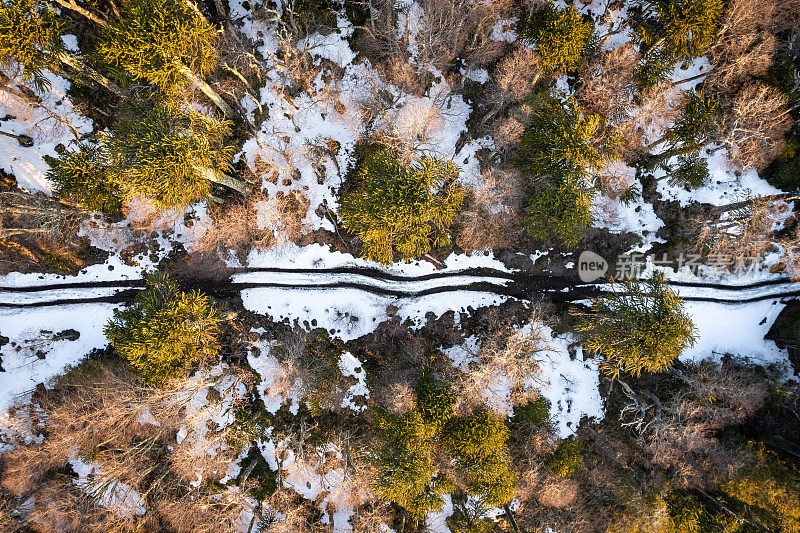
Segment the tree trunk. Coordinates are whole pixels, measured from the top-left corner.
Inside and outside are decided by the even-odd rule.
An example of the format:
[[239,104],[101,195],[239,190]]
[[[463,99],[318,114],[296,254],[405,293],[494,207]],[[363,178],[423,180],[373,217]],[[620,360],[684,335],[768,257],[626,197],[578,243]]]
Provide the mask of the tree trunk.
[[216,91],[201,78],[195,74],[192,70],[182,64],[178,64],[177,66],[181,73],[185,76],[201,90],[223,113],[226,119],[231,119],[236,118],[238,114],[236,112]]
[[215,183],[234,190],[245,196],[249,195],[251,191],[251,187],[247,184],[232,177],[212,171],[212,169],[205,167],[199,169],[199,172],[204,176],[202,177],[210,182]]
[[62,52],[57,56],[61,63],[73,69],[83,76],[96,82],[120,98],[125,98],[125,93],[121,88],[101,74],[90,67],[77,55]]

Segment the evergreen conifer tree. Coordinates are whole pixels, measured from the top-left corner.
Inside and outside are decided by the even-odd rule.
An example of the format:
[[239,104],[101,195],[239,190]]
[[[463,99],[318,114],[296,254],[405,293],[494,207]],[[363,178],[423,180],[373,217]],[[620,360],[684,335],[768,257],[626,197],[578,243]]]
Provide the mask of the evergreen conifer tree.
[[503,420],[495,414],[487,411],[468,416],[455,416],[453,409],[456,398],[447,384],[437,380],[426,371],[416,387],[418,399],[416,409],[403,415],[392,414],[378,411],[375,418],[377,424],[379,445],[372,451],[373,463],[382,470],[376,485],[381,495],[403,507],[417,520],[424,519],[430,512],[440,510],[443,502],[440,496],[454,487],[454,482],[439,471],[441,461],[455,465],[460,475],[460,488],[487,507],[506,505],[514,495],[518,477],[513,468],[507,446],[509,432]]
[[594,114],[584,115],[574,98],[570,98],[563,104],[554,98],[546,96],[533,104],[535,109],[531,125],[519,140],[521,152],[519,165],[522,170],[533,177],[552,177],[559,181],[578,183],[585,182],[592,172],[597,170],[614,155],[618,140],[607,132],[604,117]]
[[201,78],[213,70],[217,60],[217,53],[214,45],[217,35],[215,28],[188,1],[174,0],[129,0],[122,5],[120,19],[111,23],[104,30],[96,51],[98,56],[121,77],[154,84],[168,97],[175,96],[188,81],[194,83],[217,105],[227,118],[233,118],[235,111]]
[[532,12],[522,26],[523,37],[535,45],[541,57],[543,69],[552,72],[556,71],[567,72],[574,71],[580,63],[584,51],[587,47],[593,31],[592,22],[584,21],[575,7],[563,8],[557,8],[549,5],[543,9]]
[[58,197],[74,201],[83,205],[89,209],[111,215],[117,213],[121,206],[122,191],[111,178],[108,171],[109,165],[104,148],[99,145],[80,144],[75,151],[66,152],[56,159],[45,155],[45,161],[51,166],[47,173],[47,178],[55,184],[54,192]]
[[220,347],[218,341],[222,319],[218,310],[214,308],[209,297],[196,292],[190,293],[181,292],[173,281],[160,272],[147,277],[147,289],[139,294],[128,308],[115,311],[114,317],[104,328],[105,335],[119,355],[128,361],[132,368],[140,373],[145,383],[159,387],[170,379],[179,376],[188,370],[192,364],[217,355]]
[[546,189],[534,197],[530,202],[527,208],[525,226],[532,237],[544,240],[553,238],[568,246],[574,246],[580,241],[585,230],[592,226],[593,220],[591,209],[592,205],[591,191],[566,182],[559,186]]
[[49,161],[51,168],[47,176],[56,183],[56,190],[67,197],[83,202],[89,207],[107,212],[117,205],[109,196],[116,193],[121,201],[139,197],[149,199],[158,207],[166,210],[185,207],[210,195],[212,181],[245,191],[226,175],[233,148],[223,142],[229,127],[229,122],[220,122],[195,112],[157,104],[154,108],[138,102],[115,125],[111,134],[102,137],[99,147],[90,149],[84,146]]
[[611,294],[601,296],[594,301],[591,313],[578,313],[579,321],[576,329],[586,349],[604,358],[601,364],[609,374],[616,377],[623,372],[639,377],[642,372],[657,372],[665,370],[683,351],[695,343],[695,329],[690,317],[683,308],[681,299],[666,285],[662,275],[658,275],[644,282],[623,280],[621,291],[617,286]]
[[409,167],[404,165],[396,155],[386,150],[381,150],[365,159],[358,175],[358,188],[342,198],[339,212],[347,228],[361,237],[364,249],[363,256],[388,265],[393,259],[393,250],[397,251],[403,259],[419,258],[430,250],[432,246],[442,246],[449,243],[448,226],[456,217],[464,199],[464,190],[457,181],[458,169],[454,163],[435,158],[424,157]]
[[377,490],[381,496],[400,505],[417,521],[425,519],[429,513],[441,510],[444,502],[441,496],[451,490],[452,484],[438,474],[438,470],[434,461],[434,426],[425,422],[419,412],[415,410],[403,415],[381,412],[376,412],[375,417],[379,440],[381,445],[373,455],[373,463],[382,470],[376,482]]
[[61,37],[61,26],[54,12],[45,3],[38,0],[10,0],[6,2],[0,2],[0,67],[7,68],[17,61],[23,68],[23,79],[31,82],[42,92],[48,84],[43,71],[57,72],[60,66],[59,56],[63,51],[64,47]]
[[663,48],[670,56],[680,59],[688,59],[702,55],[704,50],[713,43],[724,8],[724,0],[650,0],[646,11],[648,15],[636,34],[639,40],[649,48],[648,54]]

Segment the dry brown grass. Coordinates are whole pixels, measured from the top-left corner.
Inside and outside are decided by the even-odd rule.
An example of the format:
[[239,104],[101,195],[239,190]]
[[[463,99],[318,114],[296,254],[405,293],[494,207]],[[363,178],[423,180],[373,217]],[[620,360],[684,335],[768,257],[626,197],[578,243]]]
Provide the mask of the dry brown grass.
[[[157,531],[161,523],[169,524],[169,530],[184,532],[210,532],[232,527],[243,506],[242,497],[223,491],[209,493],[207,483],[220,478],[238,451],[228,445],[226,429],[212,426],[208,421],[215,416],[225,416],[237,403],[223,406],[224,392],[215,399],[210,390],[229,391],[245,377],[232,374],[201,379],[189,378],[174,381],[165,389],[145,388],[122,366],[92,366],[68,373],[53,389],[43,392],[38,399],[47,437],[41,442],[21,445],[3,456],[2,487],[22,501],[33,496],[36,503],[29,516],[41,531]],[[106,507],[98,506],[98,498],[117,483],[122,483],[137,491],[148,512],[141,517],[109,502]],[[68,474],[69,462],[78,459],[96,465],[94,474],[85,480],[85,490],[77,486]],[[180,431],[187,436],[178,443],[175,436]],[[144,422],[151,417],[157,424]]]

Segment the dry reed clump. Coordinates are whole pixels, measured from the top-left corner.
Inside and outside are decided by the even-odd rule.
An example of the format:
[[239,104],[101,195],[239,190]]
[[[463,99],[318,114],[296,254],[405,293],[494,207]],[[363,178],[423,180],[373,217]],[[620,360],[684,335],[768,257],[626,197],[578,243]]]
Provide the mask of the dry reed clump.
[[[2,486],[21,502],[33,496],[35,504],[28,517],[42,531],[158,531],[161,524],[169,524],[169,529],[182,532],[210,532],[233,527],[243,507],[242,496],[224,491],[209,492],[208,485],[222,476],[238,451],[228,444],[226,427],[215,425],[212,421],[228,423],[239,400],[236,391],[244,377],[233,373],[172,381],[164,390],[142,387],[134,375],[121,365],[107,366],[89,363],[69,372],[50,390],[43,391],[37,399],[46,430],[43,442],[22,445],[3,456]],[[93,466],[93,471],[77,485],[68,470],[76,461]],[[143,515],[130,511],[131,502],[146,509]],[[125,490],[121,496],[114,491],[115,487]]]

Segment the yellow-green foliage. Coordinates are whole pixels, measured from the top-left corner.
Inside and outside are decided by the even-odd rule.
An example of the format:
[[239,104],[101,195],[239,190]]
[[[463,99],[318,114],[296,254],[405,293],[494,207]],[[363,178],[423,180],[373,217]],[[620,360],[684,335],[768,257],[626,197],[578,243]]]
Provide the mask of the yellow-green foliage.
[[171,94],[188,81],[186,69],[200,75],[210,72],[216,64],[217,54],[214,45],[216,31],[199,12],[189,6],[188,2],[177,0],[129,0],[121,4],[121,17],[105,29],[96,51],[101,60],[122,75],[137,81],[142,80],[156,85],[166,93]]
[[505,505],[513,498],[518,478],[513,468],[507,445],[509,433],[502,419],[494,413],[487,412],[461,417],[453,414],[453,404],[456,399],[443,383],[437,382],[426,373],[417,388],[420,407],[404,415],[397,415],[381,412],[376,413],[379,444],[372,454],[373,461],[382,471],[377,482],[377,491],[385,498],[403,507],[417,520],[424,518],[429,512],[441,509],[442,502],[440,494],[452,490],[453,481],[445,477],[438,469],[439,461],[455,458],[455,465],[464,483],[463,490],[489,507]]
[[759,450],[757,454],[759,458],[759,462],[743,471],[733,479],[720,484],[722,490],[746,506],[747,512],[752,514],[771,531],[782,533],[800,533],[800,476],[797,471],[773,457],[767,452]]
[[546,189],[533,198],[527,208],[525,226],[532,237],[545,240],[553,238],[568,246],[575,246],[583,236],[584,231],[592,225],[593,219],[591,211],[592,203],[590,191],[568,183],[564,183],[558,187]]
[[508,428],[500,417],[487,411],[469,416],[455,417],[448,421],[444,428],[442,440],[443,444],[467,461],[480,461],[488,458],[505,446],[509,436]]
[[40,90],[44,90],[48,84],[43,71],[57,72],[59,65],[58,55],[63,51],[60,24],[55,14],[46,3],[39,0],[10,0],[6,2],[0,2],[0,67],[6,68],[17,62],[23,66],[23,79],[33,82]]
[[454,406],[457,398],[450,390],[447,385],[436,380],[429,372],[425,372],[419,381],[416,388],[417,398],[417,409],[427,423],[431,424],[438,428],[452,417],[454,413]]
[[597,114],[584,114],[575,99],[571,98],[563,103],[549,96],[535,96],[533,102],[534,112],[530,126],[520,139],[520,157],[518,164],[524,172],[536,178],[549,177],[559,181],[578,183],[584,181],[604,164],[615,156],[618,138],[607,131],[604,118]]
[[423,157],[410,167],[403,164],[396,155],[386,150],[380,150],[366,158],[358,175],[358,186],[356,190],[343,197],[339,211],[346,227],[361,237],[363,244],[363,256],[387,265],[393,261],[393,249],[404,259],[419,258],[430,250],[432,246],[443,246],[450,242],[447,229],[458,213],[464,198],[464,189],[456,181],[460,172],[454,163],[436,158]]
[[558,477],[568,477],[576,475],[583,468],[583,458],[580,443],[576,440],[570,438],[560,443],[554,453],[544,456],[544,464]]
[[584,21],[575,7],[571,7],[563,9],[548,6],[544,9],[533,13],[523,26],[523,36],[536,43],[537,49],[542,59],[543,68],[552,72],[559,70],[565,72],[575,71],[581,61],[583,52],[587,47],[593,31],[592,22]]
[[106,153],[102,146],[80,144],[76,150],[65,152],[58,158],[44,156],[45,161],[51,166],[46,175],[48,179],[55,184],[54,191],[58,197],[77,202],[92,210],[109,214],[113,214],[119,211],[121,203],[121,190],[112,180],[108,170],[109,163],[106,157]]
[[157,386],[186,372],[193,363],[216,356],[220,348],[218,340],[222,318],[213,306],[210,298],[197,292],[189,293],[181,292],[175,283],[163,274],[157,273],[147,277],[148,288],[139,294],[128,308],[115,311],[114,318],[104,327],[104,333],[116,351],[140,374],[146,383]]
[[117,200],[128,200],[142,196],[163,209],[182,208],[207,197],[211,191],[211,182],[222,179],[232,155],[233,146],[223,144],[231,123],[224,121],[220,122],[195,112],[159,105],[152,107],[139,104],[119,120],[110,135],[103,136],[97,148],[80,147],[74,152],[66,152],[56,159],[47,160],[52,169],[48,175],[56,184],[56,189],[69,198],[84,202],[89,208],[104,210],[115,205],[114,195],[118,196]]
[[663,45],[666,52],[675,57],[686,59],[702,55],[703,51],[714,42],[718,25],[724,10],[724,0],[657,0],[649,2],[654,8],[654,18],[645,22],[638,30],[637,35],[642,42],[656,49]]
[[382,471],[376,482],[376,489],[382,497],[403,507],[415,520],[423,520],[429,512],[441,510],[444,502],[441,496],[451,488],[450,484],[437,477],[438,469],[434,463],[433,448],[434,426],[425,422],[418,411],[412,411],[404,415],[396,415],[389,413],[375,413],[375,422],[382,445],[373,455],[373,461]]
[[611,293],[595,299],[591,313],[579,313],[579,322],[576,329],[582,339],[584,347],[594,353],[603,357],[602,366],[610,375],[617,376],[622,371],[638,377],[642,372],[656,372],[664,370],[687,348],[694,344],[696,336],[695,329],[690,317],[683,308],[682,301],[664,282],[663,276],[657,276],[650,280],[642,282],[626,280]]

